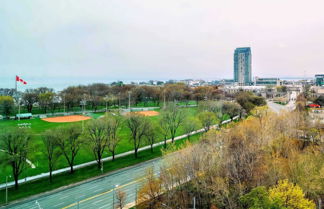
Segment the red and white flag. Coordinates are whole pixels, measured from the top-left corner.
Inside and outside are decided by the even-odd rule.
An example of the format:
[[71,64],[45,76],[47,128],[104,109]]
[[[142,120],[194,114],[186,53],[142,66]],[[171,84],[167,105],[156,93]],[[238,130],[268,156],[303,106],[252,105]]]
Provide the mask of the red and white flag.
[[22,79],[18,76],[16,74],[16,83],[17,81],[23,83],[25,85],[28,83]]

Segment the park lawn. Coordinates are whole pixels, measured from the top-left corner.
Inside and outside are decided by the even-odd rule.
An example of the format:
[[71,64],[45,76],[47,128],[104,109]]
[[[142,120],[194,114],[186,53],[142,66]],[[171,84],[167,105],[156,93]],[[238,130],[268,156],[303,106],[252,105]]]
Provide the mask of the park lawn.
[[[9,188],[8,202],[23,198],[33,195],[52,190],[60,187],[79,182],[87,179],[93,177],[102,175],[101,171],[97,169],[97,165],[93,165],[87,167],[76,170],[73,174],[68,173],[68,172],[56,175],[53,177],[53,181],[54,182],[50,183],[47,177],[36,181],[20,185],[18,191],[13,188]],[[133,165],[152,159],[162,156],[163,151],[163,146],[159,146],[154,148],[154,152],[152,154],[150,150],[146,150],[139,153],[139,157],[135,158],[131,155],[116,159],[115,161],[104,162],[104,173],[106,174],[110,172],[115,170]],[[177,141],[175,143],[176,148],[180,148],[185,145],[186,142],[190,141],[191,143],[195,143],[199,141],[201,134],[197,134],[189,138],[191,139],[185,139]],[[5,203],[5,190],[0,190],[0,205]]]
[[[27,167],[20,176],[20,179],[30,176],[36,175],[42,173],[48,172],[48,163],[45,152],[45,148],[43,144],[41,134],[46,130],[60,126],[65,125],[76,124],[80,124],[83,122],[69,123],[51,123],[37,119],[29,119],[31,120],[13,121],[0,121],[0,130],[17,127],[17,123],[31,123],[31,129],[32,137],[30,146],[32,150],[27,158],[37,167],[34,169]],[[133,145],[130,140],[130,132],[127,126],[124,122],[119,133],[121,140],[119,144],[116,149],[116,154],[117,154],[133,150]],[[94,157],[90,149],[84,146],[80,150],[75,160],[75,165],[80,164],[94,160]],[[12,175],[11,167],[7,165],[0,164],[0,176],[4,178],[0,178],[0,183],[5,183],[5,176]],[[58,169],[68,167],[68,165],[64,157],[62,155],[58,161],[56,165],[55,169]],[[184,108],[184,109],[189,117],[194,117],[197,112],[197,108]],[[158,123],[160,116],[155,116],[151,117],[147,117],[155,124],[158,125]],[[181,126],[176,134],[178,136],[186,133]],[[104,113],[93,113],[94,118],[100,117]],[[105,157],[111,156],[111,153],[105,151],[104,156]],[[162,136],[159,136],[156,142],[164,140]],[[144,141],[141,146],[148,145]],[[14,179],[12,177],[8,179],[11,181]],[[88,123],[85,120],[84,124]]]

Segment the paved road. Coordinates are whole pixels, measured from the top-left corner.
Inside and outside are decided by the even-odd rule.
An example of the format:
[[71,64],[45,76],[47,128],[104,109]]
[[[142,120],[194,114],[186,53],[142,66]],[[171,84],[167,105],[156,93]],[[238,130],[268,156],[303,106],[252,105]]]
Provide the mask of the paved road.
[[267,101],[267,105],[268,105],[270,109],[277,113],[280,113],[282,111],[291,111],[295,108],[295,104],[294,101],[290,101],[287,105],[283,105],[277,104],[271,101]]
[[[147,169],[153,167],[155,175],[159,174],[161,162],[161,158],[149,161],[118,171],[112,173],[104,177],[66,189],[52,193],[48,195],[44,195],[34,199],[8,206],[7,208],[18,209],[38,209],[36,202],[37,201],[42,209],[55,209],[60,208],[64,209],[68,208],[93,209],[91,208],[99,209],[103,208],[108,209],[113,208],[113,200],[116,189],[126,192],[127,198],[127,203],[134,202],[136,197],[136,191],[144,181],[143,178]],[[115,190],[114,192],[115,185],[119,185]]]

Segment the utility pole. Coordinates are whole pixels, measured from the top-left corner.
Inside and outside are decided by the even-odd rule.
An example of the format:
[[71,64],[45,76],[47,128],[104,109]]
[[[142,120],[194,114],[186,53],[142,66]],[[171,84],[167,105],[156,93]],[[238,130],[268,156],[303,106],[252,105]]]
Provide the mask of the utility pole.
[[137,203],[137,185],[135,185],[135,209],[136,209]]
[[128,93],[129,99],[128,104],[129,112],[131,112],[130,104],[131,102],[131,92],[129,90]]
[[65,94],[63,94],[63,98],[64,106],[64,116],[66,114],[65,103]]
[[18,121],[20,121],[20,96],[18,99]]
[[166,104],[165,91],[164,89],[163,94],[163,103],[164,101],[163,107],[165,110]]
[[119,91],[118,96],[118,107],[120,110],[120,104],[121,106],[120,101],[120,95],[121,93]]
[[196,209],[196,200],[194,196],[193,199],[193,209]]
[[115,207],[115,189],[118,188],[119,185],[115,185],[113,189],[113,202],[112,209],[116,208]]
[[[8,176],[6,176],[6,205],[8,202]],[[11,177],[10,174],[9,177]]]
[[106,95],[105,99],[106,107],[106,113],[108,110],[108,97]]

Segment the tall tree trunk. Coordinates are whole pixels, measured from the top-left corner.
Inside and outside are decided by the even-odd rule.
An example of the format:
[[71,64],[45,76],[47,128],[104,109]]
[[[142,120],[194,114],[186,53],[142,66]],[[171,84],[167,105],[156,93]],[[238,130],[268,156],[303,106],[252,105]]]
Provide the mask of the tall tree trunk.
[[112,161],[116,160],[115,159],[115,150],[113,150],[112,153]]
[[18,183],[18,175],[15,174],[14,176],[15,186],[15,190],[17,190],[19,186]]
[[101,157],[99,157],[97,163],[98,169],[101,169]]
[[135,156],[136,159],[138,156],[137,149],[136,147],[134,151],[136,152],[134,152]]
[[72,165],[71,163],[70,168],[70,172],[71,174],[74,173],[73,163]]
[[49,178],[51,184],[52,182],[52,169],[50,169],[50,173]]

